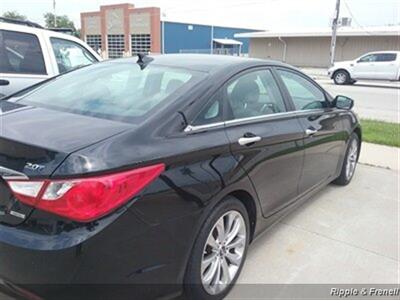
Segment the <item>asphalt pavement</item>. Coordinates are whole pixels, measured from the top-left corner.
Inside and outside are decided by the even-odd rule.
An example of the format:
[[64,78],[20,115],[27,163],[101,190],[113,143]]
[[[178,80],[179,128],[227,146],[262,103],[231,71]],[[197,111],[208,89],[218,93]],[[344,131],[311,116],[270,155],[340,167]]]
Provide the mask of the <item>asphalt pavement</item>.
[[344,85],[346,86],[335,85],[331,80],[317,80],[332,96],[341,95],[347,96],[351,98],[355,101],[354,111],[362,118],[380,120],[400,123],[400,88],[376,87],[361,85]]
[[329,92],[332,96],[341,95],[347,96],[351,98],[355,101],[354,111],[362,118],[372,119],[377,120],[400,123],[400,81],[390,81],[362,80],[358,81],[353,85],[335,85],[332,79],[328,78],[326,69],[318,68],[302,68],[303,73],[304,72],[314,79]]

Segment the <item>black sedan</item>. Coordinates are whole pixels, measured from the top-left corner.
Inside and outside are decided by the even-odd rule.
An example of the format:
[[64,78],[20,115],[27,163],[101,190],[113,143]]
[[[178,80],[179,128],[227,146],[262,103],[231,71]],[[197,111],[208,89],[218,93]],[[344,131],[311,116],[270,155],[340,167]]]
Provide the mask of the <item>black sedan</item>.
[[333,98],[311,79],[293,67],[278,62],[211,55],[159,55],[109,61],[82,68],[46,81],[0,101],[0,270],[1,294],[28,299],[145,299],[182,296],[186,299],[222,299],[229,291],[241,272],[249,244],[263,231],[329,183],[348,184],[353,177],[361,146],[361,128],[355,115],[351,110],[354,101],[344,96]]

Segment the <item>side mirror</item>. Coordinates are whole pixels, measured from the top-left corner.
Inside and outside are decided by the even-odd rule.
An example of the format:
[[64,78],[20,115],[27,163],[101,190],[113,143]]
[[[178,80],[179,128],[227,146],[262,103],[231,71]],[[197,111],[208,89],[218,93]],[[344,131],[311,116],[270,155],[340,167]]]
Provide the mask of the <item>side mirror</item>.
[[354,100],[348,97],[340,95],[339,95],[335,97],[333,101],[333,106],[339,109],[343,109],[350,110],[353,108],[354,104]]

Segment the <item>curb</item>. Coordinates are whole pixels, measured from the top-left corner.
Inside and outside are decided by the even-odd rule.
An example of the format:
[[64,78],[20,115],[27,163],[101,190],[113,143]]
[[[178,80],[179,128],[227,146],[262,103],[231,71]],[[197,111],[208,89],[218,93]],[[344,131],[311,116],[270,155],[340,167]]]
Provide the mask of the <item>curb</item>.
[[400,167],[399,161],[400,157],[400,148],[388,146],[369,143],[363,142],[361,148],[361,153],[359,159],[359,164],[395,171],[399,171]]
[[[361,81],[362,82],[357,82],[352,85],[343,85],[346,86],[354,86],[365,87],[380,88],[399,89],[400,91],[400,84],[389,84],[385,83]],[[313,79],[317,81],[323,81],[323,82],[328,84],[335,85],[332,79],[329,78],[325,76],[317,75],[312,75],[306,74],[309,76]]]

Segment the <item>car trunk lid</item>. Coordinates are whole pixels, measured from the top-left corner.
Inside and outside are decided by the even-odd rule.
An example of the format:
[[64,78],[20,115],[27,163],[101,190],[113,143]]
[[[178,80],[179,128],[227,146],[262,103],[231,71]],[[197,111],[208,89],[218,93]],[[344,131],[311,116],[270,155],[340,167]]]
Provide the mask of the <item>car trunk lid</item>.
[[130,124],[100,119],[92,117],[27,106],[7,101],[0,101],[0,223],[11,225],[17,225],[23,222],[29,215],[32,209],[16,200],[6,182],[6,178],[20,178],[39,179],[48,178],[65,159],[71,153],[122,132],[130,128]]

